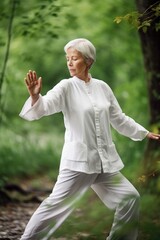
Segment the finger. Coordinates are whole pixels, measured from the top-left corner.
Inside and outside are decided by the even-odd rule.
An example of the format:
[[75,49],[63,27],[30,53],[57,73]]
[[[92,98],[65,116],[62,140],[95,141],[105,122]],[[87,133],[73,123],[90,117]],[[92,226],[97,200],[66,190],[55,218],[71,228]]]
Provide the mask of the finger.
[[41,92],[42,84],[42,77],[39,77],[37,83],[40,90]]
[[154,140],[159,140],[160,139],[160,135],[158,134],[151,134],[151,138],[156,139]]
[[33,80],[36,81],[37,81],[37,75],[35,71],[33,71],[33,75],[31,76],[33,76]]
[[28,72],[27,75],[27,80],[28,82],[32,82],[32,77],[30,72]]
[[25,83],[28,87],[30,84],[30,80],[29,82],[27,78],[24,78]]
[[28,73],[26,78],[25,79],[26,85],[29,87],[33,86],[34,84],[35,86],[35,83],[30,75],[30,73]]
[[160,134],[156,134],[156,133],[149,132],[148,134],[148,138],[156,140],[160,140]]
[[160,140],[160,135],[158,135],[157,134],[156,139]]
[[41,86],[42,83],[42,77],[39,77],[38,81]]
[[29,71],[28,76],[31,81],[33,81],[33,73],[30,69]]
[[159,138],[158,136],[153,136],[152,138],[156,140],[160,139]]
[[155,132],[154,136],[158,138],[160,138],[160,134],[156,134]]

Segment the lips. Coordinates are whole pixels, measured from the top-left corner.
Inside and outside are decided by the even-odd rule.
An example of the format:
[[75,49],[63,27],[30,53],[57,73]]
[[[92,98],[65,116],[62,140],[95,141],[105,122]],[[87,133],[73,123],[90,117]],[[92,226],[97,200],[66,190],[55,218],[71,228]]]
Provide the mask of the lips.
[[69,69],[69,72],[71,76],[74,76],[75,72],[75,70],[73,69]]
[[69,69],[69,71],[71,75],[75,74],[75,69]]

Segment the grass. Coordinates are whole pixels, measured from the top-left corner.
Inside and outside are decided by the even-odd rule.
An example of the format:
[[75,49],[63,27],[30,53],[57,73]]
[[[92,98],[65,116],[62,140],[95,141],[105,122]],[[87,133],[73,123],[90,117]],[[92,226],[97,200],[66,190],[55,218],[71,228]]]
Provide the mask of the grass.
[[61,148],[62,148],[63,139],[60,133],[55,132],[54,134],[50,133],[46,133],[38,132],[34,135],[27,133],[20,134],[13,130],[7,129],[1,129],[1,134],[3,141],[0,142],[0,186],[2,186],[5,182],[10,181],[15,177],[24,178],[28,176],[31,176],[47,172],[47,171],[51,172],[52,169],[57,175],[59,165]]
[[148,193],[148,190],[144,189],[143,190],[141,194],[141,206],[140,225],[140,240],[142,239],[149,240],[159,240],[160,236],[160,213],[159,208],[160,204],[160,200],[158,195],[153,193]]

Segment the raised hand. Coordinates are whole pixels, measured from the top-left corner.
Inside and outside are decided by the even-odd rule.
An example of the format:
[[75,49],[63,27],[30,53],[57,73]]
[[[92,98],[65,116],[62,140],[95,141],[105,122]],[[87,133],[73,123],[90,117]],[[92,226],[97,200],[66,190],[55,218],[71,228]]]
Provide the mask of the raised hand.
[[42,78],[40,77],[38,78],[36,73],[37,72],[33,71],[30,70],[27,74],[26,78],[24,79],[29,93],[32,99],[32,105],[38,100],[40,92],[41,92],[42,84]]

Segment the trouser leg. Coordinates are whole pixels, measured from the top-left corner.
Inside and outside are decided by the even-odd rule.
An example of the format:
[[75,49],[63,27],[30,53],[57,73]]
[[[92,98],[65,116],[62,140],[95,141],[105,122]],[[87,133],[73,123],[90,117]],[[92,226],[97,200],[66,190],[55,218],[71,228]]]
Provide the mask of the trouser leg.
[[139,194],[133,186],[122,174],[118,172],[119,173],[113,174],[102,174],[98,176],[96,180],[92,186],[92,188],[97,194],[107,207],[111,209],[115,209],[114,219],[110,233],[107,240],[137,240],[138,230],[137,224],[138,226],[139,210]]
[[55,230],[61,225],[63,221],[67,218],[74,208],[75,203],[79,200],[80,197],[84,194],[94,181],[97,175],[98,174],[88,174],[76,172],[68,170],[63,170],[59,175],[56,183],[53,189],[53,191],[47,199],[46,198],[32,216],[26,227],[25,231],[20,240],[47,240],[50,235],[52,235]]

